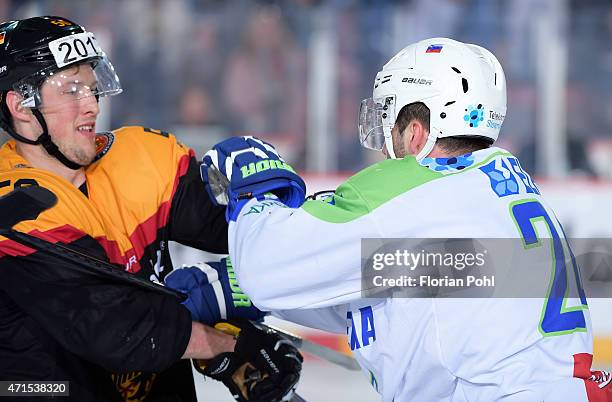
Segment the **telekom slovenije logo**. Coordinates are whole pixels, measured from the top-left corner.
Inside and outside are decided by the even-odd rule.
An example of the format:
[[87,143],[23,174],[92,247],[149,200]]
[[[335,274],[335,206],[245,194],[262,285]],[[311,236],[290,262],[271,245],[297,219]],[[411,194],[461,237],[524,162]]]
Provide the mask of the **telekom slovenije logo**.
[[478,127],[479,123],[484,120],[484,109],[482,104],[478,104],[476,107],[469,105],[467,109],[465,109],[466,114],[464,116],[464,121],[471,127]]

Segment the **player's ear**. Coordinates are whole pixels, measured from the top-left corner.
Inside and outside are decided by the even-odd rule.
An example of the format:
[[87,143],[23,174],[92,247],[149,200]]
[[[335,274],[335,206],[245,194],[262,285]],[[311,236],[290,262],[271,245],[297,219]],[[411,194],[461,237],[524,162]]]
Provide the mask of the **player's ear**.
[[5,96],[6,96],[6,103],[9,110],[14,120],[25,122],[31,122],[34,116],[29,108],[24,106],[20,103],[23,101],[23,97],[15,91],[8,91]]
[[407,126],[406,131],[404,136],[405,144],[405,148],[408,149],[411,155],[417,155],[420,151],[425,145],[427,141],[428,135],[428,131],[422,123],[416,119],[412,119]]

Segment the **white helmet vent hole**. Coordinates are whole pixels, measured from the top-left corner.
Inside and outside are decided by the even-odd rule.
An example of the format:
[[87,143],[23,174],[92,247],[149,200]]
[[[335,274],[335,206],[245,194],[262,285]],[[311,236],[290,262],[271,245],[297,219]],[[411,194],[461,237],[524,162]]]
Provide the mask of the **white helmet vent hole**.
[[454,71],[459,74],[461,74],[461,72],[458,68],[454,67],[451,67],[453,71]]
[[445,107],[449,106],[455,103],[457,101],[451,101],[447,102],[444,106]]
[[468,92],[468,83],[467,79],[463,78],[462,77],[462,82],[463,92],[466,93]]

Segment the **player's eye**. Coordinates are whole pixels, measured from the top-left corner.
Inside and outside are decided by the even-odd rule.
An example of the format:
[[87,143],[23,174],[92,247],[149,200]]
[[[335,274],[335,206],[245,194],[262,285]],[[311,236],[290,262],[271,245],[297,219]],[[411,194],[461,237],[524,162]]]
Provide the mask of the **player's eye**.
[[62,94],[69,95],[75,95],[79,93],[80,92],[78,87],[75,85],[68,85],[62,92]]

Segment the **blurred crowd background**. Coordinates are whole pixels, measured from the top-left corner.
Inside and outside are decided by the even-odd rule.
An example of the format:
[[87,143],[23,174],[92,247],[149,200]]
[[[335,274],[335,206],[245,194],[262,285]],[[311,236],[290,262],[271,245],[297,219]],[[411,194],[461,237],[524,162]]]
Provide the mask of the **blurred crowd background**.
[[485,46],[494,52],[504,66],[508,83],[508,110],[499,143],[517,154],[527,170],[541,176],[564,177],[568,175],[592,177],[612,176],[612,4],[607,0],[361,0],[288,0],[266,1],[225,0],[0,0],[0,19],[5,20],[45,14],[69,17],[95,33],[116,67],[125,93],[112,99],[103,120],[104,129],[130,125],[141,125],[171,131],[202,154],[213,143],[229,135],[251,134],[271,140],[301,171],[331,173],[357,170],[379,156],[358,146],[357,119],[360,100],[370,96],[375,74],[392,55],[407,44],[427,37],[444,36]]
[[[97,129],[101,130],[136,124],[172,132],[202,155],[214,144],[227,136],[249,134],[268,139],[307,179],[310,191],[336,187],[341,178],[382,157],[379,153],[360,148],[357,132],[357,117],[361,100],[370,96],[375,75],[390,57],[409,43],[430,37],[444,36],[482,45],[497,55],[505,69],[508,86],[508,109],[498,144],[516,153],[526,170],[537,175],[539,184],[570,235],[598,240],[612,238],[612,187],[607,179],[612,178],[612,0],[279,0],[0,0],[0,20],[11,20],[37,15],[60,15],[76,21],[92,31],[113,62],[125,92],[105,100]],[[300,391],[309,400],[377,401],[364,376],[309,361]],[[609,319],[612,299],[594,298],[589,304],[595,331],[595,364],[609,368],[612,363],[612,323]],[[604,265],[609,275],[602,281],[612,283],[612,242],[605,241],[601,255],[606,264],[588,260],[582,274],[588,276]],[[176,264],[209,259],[189,249],[172,246]],[[323,336],[301,329],[300,334],[345,351],[344,337]],[[197,382],[210,401],[232,400],[224,389],[210,390],[216,384]]]

